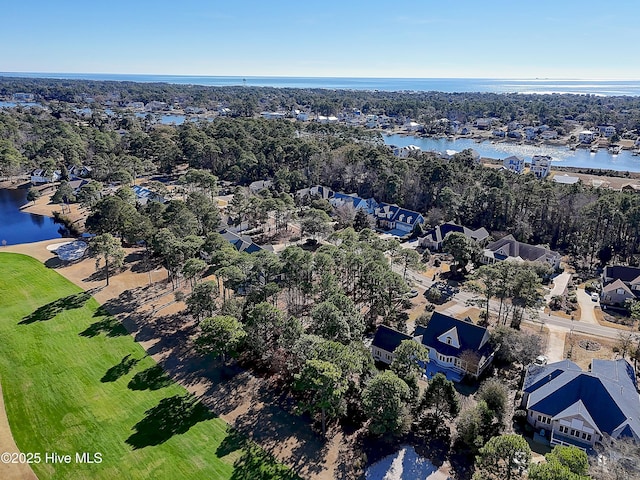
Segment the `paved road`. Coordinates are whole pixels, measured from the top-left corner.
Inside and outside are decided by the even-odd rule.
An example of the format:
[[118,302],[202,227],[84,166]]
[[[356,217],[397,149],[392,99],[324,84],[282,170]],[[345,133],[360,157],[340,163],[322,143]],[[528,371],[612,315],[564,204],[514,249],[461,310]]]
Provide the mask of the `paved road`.
[[[540,325],[549,325],[564,328],[567,332],[574,331],[580,333],[612,339],[617,339],[621,330],[609,327],[601,326],[597,322],[593,323],[580,321],[573,321],[559,316],[544,314],[541,310],[535,318],[525,320],[526,323]],[[434,283],[431,279],[420,273],[409,270],[407,272],[407,280],[411,280],[423,287],[428,288]],[[449,300],[455,301],[462,305],[466,305],[471,300],[478,298],[477,294],[462,290]],[[495,300],[490,301],[490,310],[497,313],[499,306],[499,302]],[[394,270],[402,275],[402,269],[398,266],[394,266]]]

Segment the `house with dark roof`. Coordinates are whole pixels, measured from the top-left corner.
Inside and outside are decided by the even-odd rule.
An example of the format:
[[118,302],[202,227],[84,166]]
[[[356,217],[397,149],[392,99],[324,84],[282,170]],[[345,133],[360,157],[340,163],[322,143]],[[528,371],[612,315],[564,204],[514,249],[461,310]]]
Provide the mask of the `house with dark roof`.
[[460,381],[465,374],[477,378],[490,365],[494,357],[494,350],[488,342],[489,334],[486,328],[474,324],[470,321],[460,320],[435,311],[427,326],[417,326],[413,335],[403,333],[383,325],[379,326],[374,337],[371,348],[373,358],[378,361],[389,364],[393,361],[395,350],[403,340],[413,340],[425,346],[429,352],[429,362],[426,369],[428,375],[432,375],[438,372],[444,373],[450,380]]
[[607,305],[624,305],[627,300],[637,298],[640,294],[640,268],[627,266],[618,265],[616,266],[605,266],[602,275],[602,283],[603,287],[600,297],[601,303]]
[[527,422],[537,430],[541,437],[548,438],[551,445],[575,446],[585,450],[591,450],[596,443],[602,443],[606,435],[615,438],[628,437],[638,441],[640,437],[640,399],[638,395],[633,367],[624,359],[614,360],[601,360],[593,359],[590,371],[584,371],[577,365],[569,360],[565,360],[544,366],[532,365],[528,367],[523,386],[522,408],[527,409]]
[[238,252],[254,253],[263,250],[273,251],[273,249],[265,248],[253,242],[252,237],[244,235],[239,235],[226,229],[224,229],[219,232],[223,238],[233,245]]
[[395,351],[402,341],[414,339],[413,337],[393,329],[384,325],[380,325],[376,332],[372,343],[371,350],[374,360],[387,364],[391,364],[393,360]]
[[474,230],[458,225],[452,222],[447,222],[428,231],[424,236],[419,238],[418,241],[419,245],[427,248],[432,251],[440,251],[444,240],[448,235],[455,232],[463,234],[469,238],[479,243],[481,243],[488,239],[489,235],[488,231],[484,227]]
[[358,210],[360,209],[364,211],[368,214],[373,214],[376,207],[378,207],[378,202],[373,198],[364,199],[354,194],[346,194],[339,192],[335,192],[329,201],[334,208],[339,208],[350,204],[354,209]]
[[449,370],[460,376],[469,375],[475,378],[479,377],[493,361],[495,351],[489,343],[489,333],[487,328],[476,325],[470,321],[458,319],[438,312],[434,312],[427,326],[417,326],[413,336],[429,349],[430,363],[434,364],[443,370]]
[[501,239],[491,243],[483,250],[483,263],[487,264],[491,264],[506,260],[520,262],[527,261],[545,263],[552,267],[555,270],[559,269],[561,258],[560,254],[542,245],[532,245],[517,241],[512,235],[507,235]]
[[373,213],[379,227],[389,232],[390,234],[401,237],[411,232],[419,224],[424,224],[425,220],[421,213],[402,208],[397,205],[380,202],[375,208]]
[[137,202],[142,205],[146,205],[150,201],[154,201],[164,203],[167,201],[164,197],[146,188],[139,185],[133,185],[132,189],[136,197]]

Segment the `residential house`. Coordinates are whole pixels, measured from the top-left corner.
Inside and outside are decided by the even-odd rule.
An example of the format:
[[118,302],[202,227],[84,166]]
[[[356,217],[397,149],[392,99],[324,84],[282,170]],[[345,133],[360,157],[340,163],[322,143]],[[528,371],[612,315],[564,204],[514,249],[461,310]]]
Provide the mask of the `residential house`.
[[625,192],[634,193],[640,193],[640,185],[636,184],[627,184],[623,186],[622,185],[621,191]]
[[536,128],[532,126],[526,126],[524,129],[526,140],[531,141],[535,139],[537,135]]
[[274,119],[284,119],[287,115],[283,112],[278,112],[264,111],[259,114],[264,118],[273,120]]
[[346,194],[339,192],[335,192],[329,201],[334,208],[339,208],[345,205],[351,205],[355,210],[361,209],[370,214],[374,214],[375,209],[378,207],[378,202],[374,198],[362,199],[355,194]]
[[542,245],[530,245],[522,242],[518,242],[512,235],[507,235],[501,239],[491,243],[483,250],[483,263],[490,264],[505,260],[521,262],[526,261],[545,263],[555,270],[559,269],[561,258],[560,254]]
[[474,230],[456,224],[452,222],[447,222],[428,231],[424,236],[419,238],[418,241],[419,245],[427,248],[432,251],[437,251],[441,250],[444,239],[453,232],[461,233],[473,240],[479,243],[484,242],[489,237],[489,233],[484,227]]
[[558,133],[556,130],[550,129],[546,129],[548,130],[545,130],[540,133],[540,137],[544,140],[554,140],[558,138]]
[[327,200],[335,194],[329,187],[318,185],[298,190],[295,194],[297,198],[302,198],[306,196],[319,198]]
[[552,157],[545,155],[534,155],[532,158],[530,171],[539,179],[545,178],[550,173]]
[[85,178],[91,175],[92,171],[92,167],[83,165],[72,165],[67,167],[68,174],[71,179]]
[[503,160],[503,164],[506,169],[515,173],[519,174],[523,173],[525,166],[525,159],[514,155],[508,157]]
[[426,375],[431,376],[439,372],[444,373],[451,380],[460,381],[465,374],[476,378],[481,375],[492,362],[494,357],[494,349],[489,343],[489,334],[486,328],[474,324],[469,320],[460,320],[435,311],[427,326],[417,326],[413,335],[405,334],[383,325],[379,326],[374,337],[371,348],[374,359],[381,362],[389,364],[393,361],[395,350],[403,340],[413,340],[425,346],[429,352],[429,362],[426,366]]
[[32,184],[36,184],[51,183],[59,181],[61,177],[61,172],[58,170],[50,171],[52,170],[38,169],[34,169],[30,174],[30,180]]
[[319,115],[315,118],[318,123],[327,124],[333,124],[338,123],[338,118],[334,116],[327,116]]
[[414,145],[409,145],[407,146],[399,147],[393,146],[392,149],[394,156],[401,158],[405,158],[421,153],[422,150],[418,146]]
[[469,320],[461,320],[438,312],[434,312],[427,326],[417,326],[413,336],[429,350],[429,358],[428,373],[435,373],[439,370],[448,373],[448,378],[459,380],[465,375],[469,375],[475,378],[479,377],[493,361],[495,351],[489,342],[489,333],[487,328],[476,325]]
[[227,229],[224,229],[219,232],[225,240],[232,244],[239,252],[253,253],[264,250],[273,251],[273,248],[270,246],[263,247],[255,243],[250,236],[244,235],[239,235]]
[[507,137],[510,138],[518,140],[521,140],[522,138],[522,133],[518,131],[510,131],[507,133]]
[[35,98],[35,95],[31,93],[24,93],[18,92],[20,93],[14,93],[12,96],[13,100],[17,101],[18,102],[33,102]]
[[600,134],[608,138],[613,136],[616,135],[616,130],[615,126],[609,125],[600,125],[597,127]]
[[388,204],[382,202],[374,208],[373,213],[378,223],[379,227],[388,231],[387,233],[397,236],[403,236],[411,232],[419,224],[424,224],[425,220],[420,213],[399,207],[398,205]]
[[586,130],[579,132],[578,138],[580,143],[585,144],[590,144],[594,141],[595,137],[595,133],[589,130]]
[[273,184],[272,180],[258,180],[260,181],[255,181],[250,183],[249,185],[249,189],[251,193],[257,193],[263,190],[271,188]]
[[612,305],[623,306],[627,300],[634,299],[640,295],[640,268],[619,265],[604,267],[601,279],[603,287],[600,297],[601,303],[605,305]]
[[491,127],[493,123],[493,119],[489,118],[479,118],[475,120],[475,128],[483,130],[487,130]]
[[136,196],[136,201],[142,205],[146,205],[150,201],[154,201],[164,203],[167,201],[163,196],[156,193],[144,187],[135,184],[132,188],[133,191]]
[[404,124],[404,129],[409,132],[417,132],[425,130],[423,125],[413,121],[408,122]]
[[403,333],[381,324],[376,331],[372,344],[371,349],[374,360],[387,364],[391,364],[394,358],[394,352],[403,340],[413,340],[412,336]]
[[606,435],[615,439],[625,437],[638,441],[640,437],[640,404],[633,367],[624,359],[614,360],[603,360],[593,359],[590,371],[584,371],[577,365],[569,360],[565,360],[544,366],[530,365],[525,376],[521,406],[527,410],[527,420],[538,432],[541,437],[548,438],[551,445],[575,446],[589,452],[598,443],[602,443]]

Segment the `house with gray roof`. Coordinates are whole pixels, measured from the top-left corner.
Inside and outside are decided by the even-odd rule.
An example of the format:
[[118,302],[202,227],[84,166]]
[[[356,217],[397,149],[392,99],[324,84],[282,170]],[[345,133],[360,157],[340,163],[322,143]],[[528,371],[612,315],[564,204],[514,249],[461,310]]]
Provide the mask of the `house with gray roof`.
[[238,252],[254,253],[263,250],[273,251],[273,248],[269,246],[263,247],[255,243],[250,236],[243,235],[239,235],[227,229],[224,229],[219,232],[223,238],[233,245]]
[[557,270],[560,265],[561,257],[559,253],[541,245],[532,245],[517,241],[512,235],[507,235],[501,239],[491,243],[483,250],[483,263],[487,264],[491,264],[506,260],[520,262],[527,261],[545,263]]
[[584,450],[591,450],[596,443],[602,443],[606,435],[615,438],[628,437],[638,441],[640,437],[640,402],[633,367],[625,360],[601,360],[593,359],[590,371],[584,371],[577,365],[569,360],[565,360],[544,366],[532,365],[528,367],[523,386],[522,408],[527,409],[527,420],[538,432],[542,437],[548,438],[551,445],[575,446]]
[[602,275],[602,291],[600,297],[601,303],[605,305],[614,305],[623,306],[627,300],[634,299],[640,296],[640,268],[620,265],[614,266],[605,266]]
[[376,331],[374,338],[372,342],[371,350],[374,360],[387,364],[391,364],[394,358],[394,353],[396,349],[402,341],[414,339],[413,337],[404,333],[400,332],[385,325],[380,325]]
[[427,248],[432,251],[440,251],[444,240],[448,235],[455,232],[464,234],[464,235],[478,243],[481,243],[488,239],[489,235],[488,231],[483,227],[475,230],[462,226],[458,225],[453,222],[447,222],[428,231],[424,236],[419,238],[418,241],[419,245]]

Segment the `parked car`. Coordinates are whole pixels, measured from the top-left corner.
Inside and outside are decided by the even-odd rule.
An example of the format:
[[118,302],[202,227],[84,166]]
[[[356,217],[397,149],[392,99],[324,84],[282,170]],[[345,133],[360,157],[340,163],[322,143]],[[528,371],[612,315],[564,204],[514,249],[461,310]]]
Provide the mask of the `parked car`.
[[592,294],[591,292],[591,300],[595,302],[597,302],[599,299],[599,294],[597,292],[593,292]]
[[542,366],[546,365],[548,360],[546,356],[542,355],[540,355],[534,360],[534,364],[537,365]]
[[417,297],[418,293],[418,291],[414,289],[411,290],[406,294],[407,298],[413,298]]

